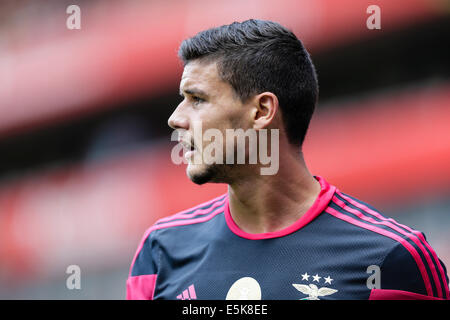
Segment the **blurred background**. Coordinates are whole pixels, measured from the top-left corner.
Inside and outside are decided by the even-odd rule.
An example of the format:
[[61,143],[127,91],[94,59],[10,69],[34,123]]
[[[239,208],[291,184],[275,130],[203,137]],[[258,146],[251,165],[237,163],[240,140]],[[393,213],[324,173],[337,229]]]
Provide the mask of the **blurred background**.
[[[226,185],[195,186],[185,175],[185,165],[177,166],[170,161],[171,141],[167,119],[180,101],[178,90],[182,67],[176,55],[180,41],[206,28],[253,18],[274,20],[293,30],[311,53],[319,75],[320,101],[304,145],[306,160],[313,173],[324,177],[341,190],[372,204],[386,215],[423,232],[447,267],[450,263],[450,68],[448,39],[450,35],[450,2],[443,0],[304,0],[227,0],[133,1],[97,0],[0,0],[0,299],[123,299],[130,264],[143,233],[155,220],[224,193]],[[66,267],[77,264],[81,270],[81,290],[67,290]],[[66,27],[68,5],[77,4],[81,10],[81,30],[71,30]],[[374,4],[381,8],[381,29],[369,30],[366,25],[368,7]]]

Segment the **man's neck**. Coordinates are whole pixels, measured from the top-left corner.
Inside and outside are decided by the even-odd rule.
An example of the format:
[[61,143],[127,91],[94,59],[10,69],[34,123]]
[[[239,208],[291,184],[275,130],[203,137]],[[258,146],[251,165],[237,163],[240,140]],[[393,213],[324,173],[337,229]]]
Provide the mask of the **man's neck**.
[[307,212],[314,202],[319,194],[321,189],[319,183],[309,172],[302,157],[293,153],[287,153],[280,161],[279,172],[274,175],[253,175],[249,177],[245,177],[236,182],[229,185],[228,190],[230,208],[230,212],[235,223],[245,232],[254,234],[279,231],[291,225]]

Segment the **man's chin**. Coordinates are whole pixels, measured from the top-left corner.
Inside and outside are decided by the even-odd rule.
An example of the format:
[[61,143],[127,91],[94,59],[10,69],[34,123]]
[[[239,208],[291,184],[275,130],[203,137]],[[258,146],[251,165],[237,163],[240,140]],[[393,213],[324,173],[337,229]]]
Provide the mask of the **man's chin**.
[[191,181],[198,185],[201,185],[210,182],[219,182],[215,180],[219,177],[217,177],[217,171],[214,167],[214,166],[195,165],[189,164],[186,170],[187,175]]

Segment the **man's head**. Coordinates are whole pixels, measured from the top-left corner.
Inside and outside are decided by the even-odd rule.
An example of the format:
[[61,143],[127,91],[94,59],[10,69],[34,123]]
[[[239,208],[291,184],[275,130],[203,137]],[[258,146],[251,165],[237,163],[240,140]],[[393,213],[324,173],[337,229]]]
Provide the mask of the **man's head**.
[[[203,31],[191,38],[184,40],[179,49],[179,55],[185,66],[180,86],[180,92],[184,98],[170,118],[168,123],[171,127],[192,132],[193,122],[201,122],[204,130],[210,128],[216,128],[222,131],[229,129],[262,129],[277,128],[282,129],[291,145],[301,147],[317,101],[318,87],[315,69],[306,50],[293,33],[277,23],[257,20],[248,20],[241,23],[235,23]],[[188,174],[194,182],[203,183],[208,181],[227,182],[224,176],[229,176],[231,168],[223,165],[189,165]],[[189,138],[194,143],[192,134]]]

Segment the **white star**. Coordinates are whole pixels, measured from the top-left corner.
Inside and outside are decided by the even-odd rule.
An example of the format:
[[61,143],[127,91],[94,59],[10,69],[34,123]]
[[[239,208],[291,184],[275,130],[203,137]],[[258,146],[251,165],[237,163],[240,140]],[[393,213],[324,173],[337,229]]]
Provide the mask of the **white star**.
[[326,283],[331,284],[332,280],[333,281],[332,277],[331,279],[329,275],[328,277],[326,277],[324,278],[325,282]]
[[302,280],[304,280],[309,281],[309,276],[311,275],[309,275],[305,272],[306,273],[300,276],[302,276]]
[[313,281],[315,281],[319,282],[319,279],[322,278],[318,276],[318,275],[317,273],[314,277],[313,275]]

